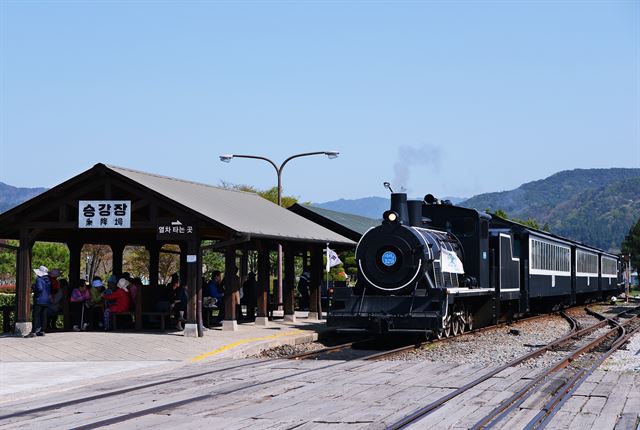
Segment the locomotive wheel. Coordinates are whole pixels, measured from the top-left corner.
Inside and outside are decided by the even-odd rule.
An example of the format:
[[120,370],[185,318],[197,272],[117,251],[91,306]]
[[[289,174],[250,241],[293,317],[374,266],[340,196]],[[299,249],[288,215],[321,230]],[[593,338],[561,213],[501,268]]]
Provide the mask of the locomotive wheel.
[[466,315],[466,321],[467,329],[471,332],[474,328],[473,314],[471,312],[467,312]]
[[457,336],[461,334],[462,332],[462,326],[463,328],[465,322],[461,321],[461,317],[457,315],[453,315],[451,323],[452,329],[452,334],[453,336]]
[[459,316],[458,319],[459,330],[459,334],[462,334],[466,332],[466,316],[469,315],[465,312],[462,314],[465,316]]
[[434,338],[439,340],[445,337],[444,334],[444,330],[442,329],[438,329],[433,332],[433,334]]
[[453,335],[452,324],[452,320],[451,316],[448,316],[445,320],[444,332],[444,336],[446,337],[450,337]]

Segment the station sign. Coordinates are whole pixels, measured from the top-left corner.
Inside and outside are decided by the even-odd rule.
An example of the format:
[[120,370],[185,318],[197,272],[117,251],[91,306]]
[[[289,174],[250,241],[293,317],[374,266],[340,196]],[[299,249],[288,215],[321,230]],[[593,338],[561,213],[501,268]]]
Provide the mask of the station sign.
[[78,202],[78,212],[79,228],[97,228],[101,229],[126,228],[130,228],[131,222],[131,200],[82,200]]
[[179,218],[159,218],[156,230],[156,236],[158,240],[187,240],[194,236],[196,232],[195,223],[191,220]]

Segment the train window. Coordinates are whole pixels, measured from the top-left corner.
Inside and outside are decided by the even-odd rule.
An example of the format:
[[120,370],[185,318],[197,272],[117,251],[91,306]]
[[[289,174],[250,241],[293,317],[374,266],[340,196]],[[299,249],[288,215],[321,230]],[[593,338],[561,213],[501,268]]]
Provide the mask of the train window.
[[602,276],[606,277],[617,276],[617,262],[615,259],[608,257],[603,256],[601,261],[602,267]]
[[488,222],[486,221],[482,221],[482,238],[486,238],[485,239],[488,237]]
[[565,246],[536,239],[530,238],[530,269],[536,271],[557,272],[570,273],[571,261],[571,249]]

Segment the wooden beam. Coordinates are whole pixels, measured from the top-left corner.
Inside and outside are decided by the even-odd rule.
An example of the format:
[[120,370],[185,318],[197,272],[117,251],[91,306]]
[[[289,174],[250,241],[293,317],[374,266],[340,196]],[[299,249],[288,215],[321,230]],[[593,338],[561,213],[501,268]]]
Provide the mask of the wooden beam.
[[236,306],[237,304],[235,292],[239,290],[239,280],[237,276],[236,259],[236,249],[233,245],[226,248],[225,259],[224,293],[225,311],[225,321],[234,321],[237,319],[236,312]]
[[283,298],[285,319],[289,318],[294,320],[293,316],[295,315],[295,249],[292,244],[285,245],[284,259]]
[[318,319],[322,319],[321,296],[321,288],[323,265],[323,248],[314,245],[311,250],[311,272],[310,295],[310,313],[315,313]]
[[268,317],[269,286],[270,280],[270,269],[269,248],[261,243],[258,243],[258,280],[257,303],[257,316],[260,318],[264,318]]
[[[70,256],[69,265],[69,290],[67,294],[71,294],[74,289],[79,287],[78,283],[80,279],[80,266],[82,243],[77,242],[67,242],[67,246],[69,249]],[[63,307],[64,325],[66,330],[70,330],[72,327],[69,311],[69,303],[65,299],[65,303]]]
[[17,259],[17,272],[16,301],[17,309],[16,322],[21,323],[29,322],[31,283],[31,250],[33,243],[28,230],[24,227],[20,229],[20,241]]
[[212,250],[224,248],[229,246],[233,246],[245,243],[251,241],[251,235],[246,235],[248,236],[244,236],[224,241],[220,241],[213,244],[207,245],[200,248],[204,251],[207,250]]
[[113,274],[119,277],[123,272],[123,252],[126,244],[119,242],[111,244],[112,256],[112,270]]
[[8,249],[9,250],[16,251],[16,253],[19,249],[19,246],[15,246],[7,244],[1,243],[0,244],[0,248]]

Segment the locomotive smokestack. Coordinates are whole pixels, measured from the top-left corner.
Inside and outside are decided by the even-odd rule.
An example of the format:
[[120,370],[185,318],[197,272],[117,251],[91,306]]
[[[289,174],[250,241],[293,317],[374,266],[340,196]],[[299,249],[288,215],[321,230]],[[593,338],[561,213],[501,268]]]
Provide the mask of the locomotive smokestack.
[[422,227],[422,209],[423,201],[417,200],[408,200],[407,203],[409,221],[409,225],[416,227]]
[[405,225],[409,225],[409,219],[407,203],[407,197],[406,193],[391,193],[391,205],[390,209],[398,214],[401,222]]

